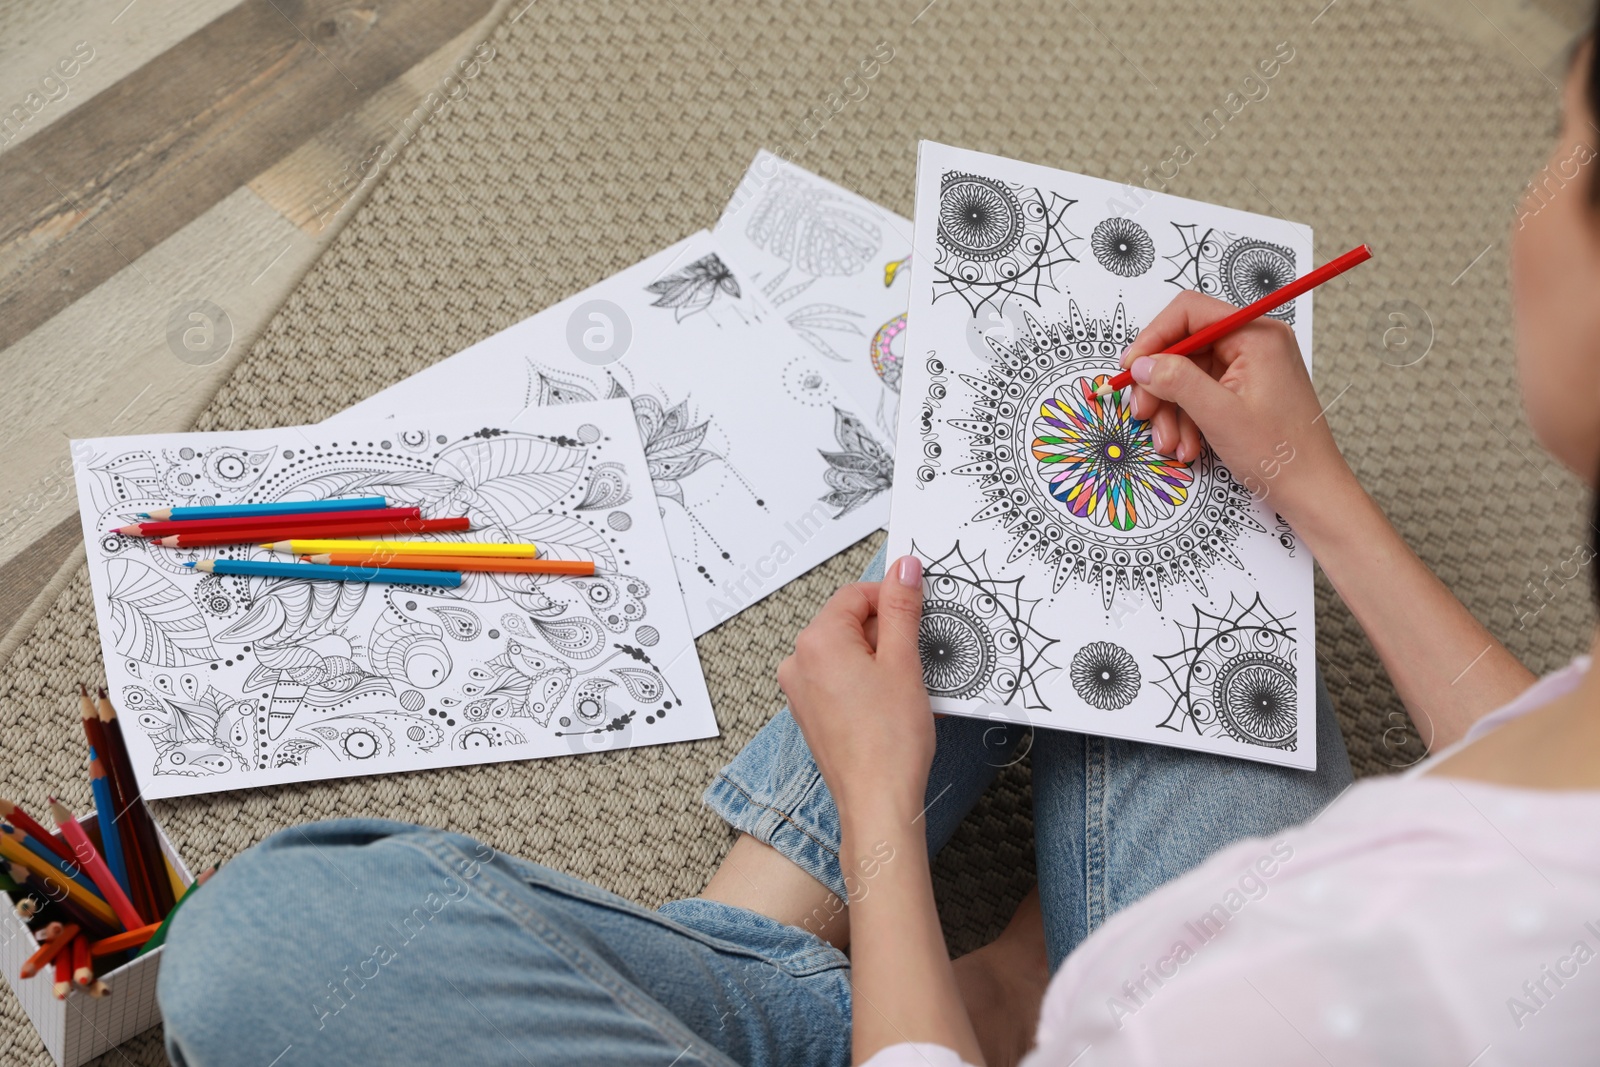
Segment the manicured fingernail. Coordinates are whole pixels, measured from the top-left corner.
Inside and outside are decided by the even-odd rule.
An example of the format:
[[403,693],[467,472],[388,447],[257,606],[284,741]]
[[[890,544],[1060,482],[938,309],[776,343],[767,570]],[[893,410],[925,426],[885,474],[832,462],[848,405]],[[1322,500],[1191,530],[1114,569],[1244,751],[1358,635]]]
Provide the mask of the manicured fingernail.
[[896,569],[896,578],[902,584],[908,586],[920,586],[922,579],[922,565],[920,559],[914,556],[905,556],[898,562]]
[[1148,384],[1152,375],[1155,364],[1154,357],[1144,356],[1133,361],[1129,370],[1135,381],[1141,384]]
[[1154,446],[1157,451],[1164,455],[1170,454],[1166,439],[1166,434],[1161,426],[1152,427],[1152,437]]

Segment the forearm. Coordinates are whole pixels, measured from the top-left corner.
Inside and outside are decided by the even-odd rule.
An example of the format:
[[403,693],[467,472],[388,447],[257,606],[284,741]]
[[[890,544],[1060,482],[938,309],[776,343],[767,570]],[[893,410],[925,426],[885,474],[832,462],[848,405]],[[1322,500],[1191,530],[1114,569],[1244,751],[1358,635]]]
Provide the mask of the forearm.
[[934,1043],[955,1050],[971,1065],[984,1061],[956,984],[934,903],[924,832],[917,812],[883,808],[873,813],[845,814],[840,864],[859,873],[858,889],[850,899],[853,1012],[853,1051],[855,1063],[864,1062],[885,1047],[904,1042]]
[[1296,530],[1369,638],[1426,744],[1433,750],[1458,740],[1476,720],[1520,694],[1533,680],[1533,675],[1486,630],[1405,543],[1352,474],[1324,482],[1324,492],[1311,516],[1296,524]]

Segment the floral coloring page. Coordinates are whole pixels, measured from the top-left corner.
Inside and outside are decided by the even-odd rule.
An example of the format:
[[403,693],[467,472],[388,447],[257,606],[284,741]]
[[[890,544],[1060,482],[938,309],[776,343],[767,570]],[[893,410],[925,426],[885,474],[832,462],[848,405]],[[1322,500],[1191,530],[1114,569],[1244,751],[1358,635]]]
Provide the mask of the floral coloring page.
[[[444,415],[401,423],[354,419],[331,425],[226,433],[165,434],[75,441],[76,482],[107,677],[144,796],[161,798],[292,782],[618,749],[716,736],[717,729],[630,403],[616,399],[537,411],[512,426]],[[380,494],[395,506],[419,506],[425,518],[467,515],[473,529],[429,540],[536,542],[546,558],[590,560],[598,568],[592,577],[467,572],[458,588],[202,574],[183,564],[201,558],[284,560],[253,544],[186,550],[107,532],[156,507],[315,500]]]
[[[1185,288],[1244,306],[1311,269],[1311,231],[1300,225],[924,141],[919,158],[916,222],[889,555],[915,552],[926,564],[926,603],[920,639],[926,679],[937,710],[1176,746],[1308,769],[1316,767],[1312,559],[1271,507],[1272,477],[1294,457],[1287,442],[1260,471],[1229,471],[1208,448],[1194,464],[1157,454],[1147,424],[1133,417],[1124,397],[1096,395],[1139,330]],[[1272,314],[1292,327],[1310,367],[1313,305],[1307,293]]]
[[440,410],[467,411],[492,424],[514,426],[539,419],[541,408],[608,398],[626,399],[631,406],[694,634],[702,634],[884,525],[894,458],[854,398],[839,386],[825,359],[798,338],[738,272],[710,232],[704,231],[391,387],[324,423],[327,427],[376,418],[407,425]]
[[897,423],[909,290],[912,222],[764,150],[754,160],[714,230],[718,240],[796,336],[820,356],[864,413],[869,413],[874,433],[892,443]]

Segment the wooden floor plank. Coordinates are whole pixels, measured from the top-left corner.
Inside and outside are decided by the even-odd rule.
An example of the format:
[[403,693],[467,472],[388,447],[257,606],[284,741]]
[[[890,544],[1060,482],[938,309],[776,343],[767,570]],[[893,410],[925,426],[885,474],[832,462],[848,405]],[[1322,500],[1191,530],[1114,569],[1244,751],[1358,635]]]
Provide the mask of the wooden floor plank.
[[427,0],[372,0],[360,6],[339,0],[309,0],[295,7],[270,0],[247,0],[0,158],[0,348],[11,344],[276,162],[317,131],[347,113],[479,20],[490,9],[490,0],[438,4]]
[[6,633],[60,568],[62,564],[82,540],[78,512],[74,511],[29,545],[5,566],[0,568],[0,634]]

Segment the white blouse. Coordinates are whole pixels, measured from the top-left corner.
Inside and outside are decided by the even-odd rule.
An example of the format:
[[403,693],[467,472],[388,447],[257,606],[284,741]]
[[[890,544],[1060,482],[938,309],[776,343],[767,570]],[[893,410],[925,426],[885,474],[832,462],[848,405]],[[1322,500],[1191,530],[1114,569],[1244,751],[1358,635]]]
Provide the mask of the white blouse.
[[[1352,786],[1314,819],[1270,839],[1243,839],[1109,919],[1060,967],[1044,998],[1036,1045],[1023,1067],[1087,1067],[1128,1064],[1310,1065],[1392,1063],[1485,1067],[1497,1064],[1600,1062],[1600,791],[1549,791],[1422,775],[1427,768],[1497,727],[1572,690],[1590,666],[1582,656],[1476,724],[1465,739],[1400,776],[1366,779]],[[867,1067],[960,1067],[956,1052],[933,1045],[903,1044],[880,1050]]]

